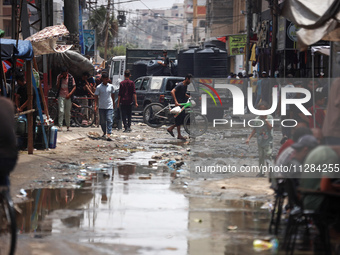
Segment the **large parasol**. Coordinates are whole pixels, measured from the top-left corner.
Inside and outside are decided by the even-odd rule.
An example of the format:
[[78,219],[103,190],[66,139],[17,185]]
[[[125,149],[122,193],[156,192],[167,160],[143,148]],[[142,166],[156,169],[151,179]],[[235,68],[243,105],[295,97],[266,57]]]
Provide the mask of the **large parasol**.
[[34,54],[36,56],[53,53],[61,53],[65,52],[70,49],[71,49],[72,45],[58,45],[57,43],[58,37],[64,36],[69,34],[69,32],[66,27],[65,25],[57,25],[53,26],[47,27],[27,38],[25,39],[32,42]]

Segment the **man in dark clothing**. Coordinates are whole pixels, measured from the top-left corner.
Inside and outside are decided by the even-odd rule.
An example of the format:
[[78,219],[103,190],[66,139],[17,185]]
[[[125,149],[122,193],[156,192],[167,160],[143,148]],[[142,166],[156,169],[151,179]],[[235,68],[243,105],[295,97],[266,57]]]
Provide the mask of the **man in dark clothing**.
[[[15,95],[15,103],[17,111],[20,112],[27,111],[28,100],[27,87],[26,83],[25,76],[23,73],[19,73],[16,77],[16,81],[18,86]],[[36,96],[34,92],[33,93],[33,109],[36,109],[33,113],[33,140],[35,140],[35,139],[36,119],[38,115],[36,100]]]
[[[191,82],[192,75],[191,74],[187,74],[184,81],[177,84],[177,85],[171,92],[171,94],[174,100],[175,105],[178,106],[182,106],[179,104],[183,103],[186,103],[187,99],[187,98],[191,97],[186,93],[187,91],[187,87]],[[180,126],[183,124],[185,115],[185,111],[183,110],[175,119],[175,124],[171,126],[167,129],[167,131],[170,135],[174,137],[173,129],[177,126],[177,131],[178,135],[177,138],[182,140],[186,140],[186,138],[181,135]]]
[[132,109],[133,99],[135,102],[135,107],[138,107],[136,91],[134,82],[130,80],[130,75],[131,77],[130,71],[127,69],[124,74],[125,79],[120,84],[119,92],[118,97],[118,103],[117,103],[120,108],[123,122],[124,126],[124,132],[131,132],[131,125]]
[[167,55],[167,51],[165,50],[163,50],[163,58],[162,56],[163,61],[161,61],[157,62],[163,66],[163,75],[167,76],[171,75],[170,66],[170,60],[168,56]]
[[262,102],[266,102],[270,107],[272,100],[272,87],[270,81],[267,77],[267,73],[265,72],[263,72],[262,75],[263,78],[261,84],[261,96]]
[[84,72],[82,75],[82,77],[77,84],[76,87],[75,95],[78,96],[82,97],[84,96],[93,97],[94,95],[95,88],[96,88],[94,79],[91,76],[89,72]]
[[28,98],[27,91],[27,87],[25,79],[24,74],[18,74],[16,78],[17,84],[17,88],[15,96],[15,102],[17,109],[18,112],[26,111],[27,110]]
[[14,116],[14,105],[10,100],[0,96],[0,121],[1,125],[0,140],[0,164],[1,168],[0,173],[0,185],[8,185],[7,178],[9,174],[14,168],[16,164],[18,156],[18,153],[16,145],[16,137],[14,129],[15,129]]

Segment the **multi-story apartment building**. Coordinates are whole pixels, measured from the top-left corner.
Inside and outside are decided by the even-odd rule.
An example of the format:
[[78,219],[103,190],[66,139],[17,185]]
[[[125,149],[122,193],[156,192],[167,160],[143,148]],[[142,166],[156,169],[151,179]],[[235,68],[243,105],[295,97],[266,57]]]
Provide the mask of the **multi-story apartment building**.
[[187,47],[191,45],[199,45],[206,36],[206,6],[207,0],[184,0],[184,11],[185,15],[184,24],[184,34],[183,38],[184,46]]
[[128,26],[127,30],[128,34],[129,42],[138,45],[139,48],[172,49],[176,47],[176,45],[182,44],[184,27],[183,25],[184,13],[183,4],[174,4],[171,9],[145,9],[137,10],[137,17],[130,21],[128,21]]
[[5,31],[5,38],[11,38],[12,36],[12,19],[11,17],[12,13],[11,0],[1,0],[0,3],[0,28]]

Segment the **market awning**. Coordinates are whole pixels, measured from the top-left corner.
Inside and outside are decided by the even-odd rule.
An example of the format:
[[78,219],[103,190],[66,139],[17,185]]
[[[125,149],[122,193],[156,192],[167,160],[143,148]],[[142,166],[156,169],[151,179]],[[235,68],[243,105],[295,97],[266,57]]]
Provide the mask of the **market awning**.
[[57,26],[53,26],[47,27],[27,38],[25,39],[32,42],[34,52],[35,56],[54,53],[62,53],[72,48],[72,45],[58,45],[57,43],[58,37],[68,35],[69,33],[65,25],[55,25]]
[[25,41],[19,40],[18,43],[18,47],[16,47],[16,40],[8,39],[2,39],[0,40],[1,46],[1,58],[2,60],[6,60],[11,58],[14,56],[21,59],[26,60],[32,60],[33,56],[33,49],[32,45],[30,41]]
[[334,41],[340,41],[340,1],[336,0],[285,0],[282,15],[301,28],[297,33],[298,39],[298,47],[302,50],[306,50],[308,46],[313,44],[321,40]]

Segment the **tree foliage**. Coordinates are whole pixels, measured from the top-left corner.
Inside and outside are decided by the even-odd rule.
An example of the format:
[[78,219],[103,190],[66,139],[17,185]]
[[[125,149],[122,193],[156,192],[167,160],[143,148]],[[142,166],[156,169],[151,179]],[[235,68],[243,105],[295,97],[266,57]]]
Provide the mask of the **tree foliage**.
[[[106,21],[107,7],[103,5],[100,6],[100,7],[92,11],[88,21],[90,27],[96,31],[96,37],[97,47],[104,46],[105,42]],[[117,36],[118,32],[118,24],[117,20],[114,19],[111,15],[110,18],[108,25],[108,31],[109,37],[108,35],[109,45],[113,42],[113,39]]]
[[[126,55],[126,48],[137,48],[133,45],[128,43],[127,45],[122,45],[114,47],[109,47],[107,51],[107,58],[109,59],[115,56],[122,56]],[[101,58],[104,58],[104,55],[105,47],[98,47],[99,53]]]

